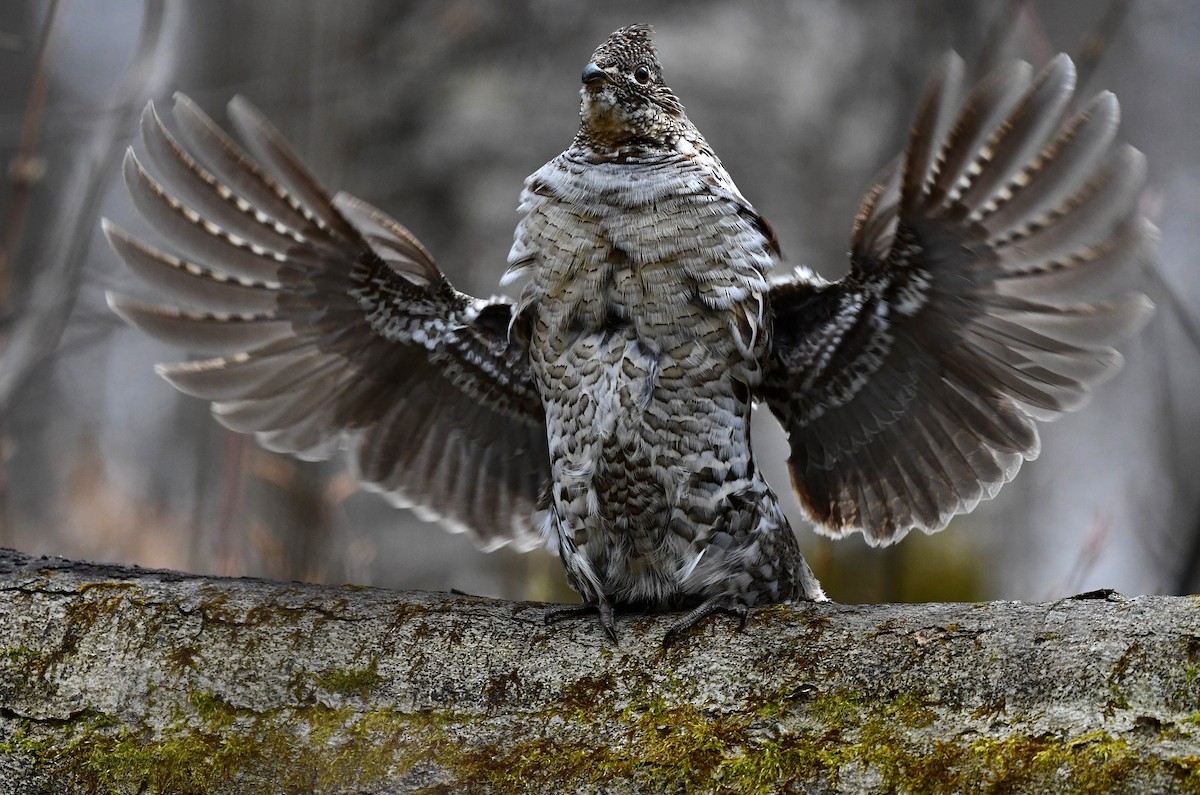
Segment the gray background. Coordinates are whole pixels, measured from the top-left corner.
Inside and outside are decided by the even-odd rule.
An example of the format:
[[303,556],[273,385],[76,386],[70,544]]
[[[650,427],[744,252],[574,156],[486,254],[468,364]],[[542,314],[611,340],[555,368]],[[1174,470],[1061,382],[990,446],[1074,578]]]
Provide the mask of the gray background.
[[[808,532],[789,493],[787,500],[807,554],[832,597],[843,601],[990,597],[1035,600],[1103,586],[1138,593],[1192,590],[1200,501],[1193,474],[1200,463],[1197,332],[1200,174],[1200,4],[1175,2],[938,2],[618,2],[587,5],[545,2],[168,2],[144,69],[127,76],[149,6],[123,0],[64,1],[53,6],[53,33],[40,73],[50,79],[34,141],[43,176],[26,187],[0,183],[0,223],[7,246],[0,276],[0,464],[0,544],[32,552],[224,573],[475,592],[516,598],[569,599],[558,564],[546,554],[478,553],[469,543],[355,490],[340,461],[311,466],[269,454],[216,425],[202,402],[181,397],[152,373],[152,364],[184,357],[120,325],[103,304],[105,288],[144,294],[101,241],[97,214],[143,231],[124,194],[114,163],[133,135],[136,113],[148,98],[168,106],[173,90],[186,91],[220,121],[228,98],[244,93],[274,120],[331,188],[343,188],[380,206],[410,227],[433,252],[458,288],[490,295],[504,267],[522,178],[567,146],[577,123],[579,73],[592,50],[612,29],[638,20],[653,23],[668,80],[749,199],[774,223],[789,263],[803,263],[832,278],[843,272],[850,219],[873,174],[898,151],[921,85],[944,50],[957,49],[976,76],[1001,60],[1019,56],[1040,65],[1060,49],[1082,60],[1085,95],[1111,88],[1122,101],[1124,138],[1148,154],[1150,174],[1145,210],[1163,230],[1159,260],[1141,278],[1160,310],[1143,335],[1123,347],[1129,364],[1084,410],[1043,429],[1043,454],[996,498],[934,537],[911,536],[896,547],[871,551],[857,538],[833,543]],[[7,164],[17,155],[50,2],[8,2],[0,6],[0,159]],[[783,434],[764,410],[756,415],[756,448],[780,494],[787,491]]]

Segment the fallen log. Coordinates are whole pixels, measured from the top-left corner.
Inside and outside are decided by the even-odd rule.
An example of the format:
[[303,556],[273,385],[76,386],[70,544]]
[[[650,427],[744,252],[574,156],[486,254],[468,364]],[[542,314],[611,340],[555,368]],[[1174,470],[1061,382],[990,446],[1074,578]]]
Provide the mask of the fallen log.
[[1051,603],[792,605],[755,609],[742,632],[731,618],[715,617],[669,649],[660,645],[671,616],[622,616],[620,644],[610,642],[593,616],[544,627],[542,605],[454,595],[219,578],[0,552],[0,793],[121,793],[796,792],[1200,791],[1200,599],[1095,593]]

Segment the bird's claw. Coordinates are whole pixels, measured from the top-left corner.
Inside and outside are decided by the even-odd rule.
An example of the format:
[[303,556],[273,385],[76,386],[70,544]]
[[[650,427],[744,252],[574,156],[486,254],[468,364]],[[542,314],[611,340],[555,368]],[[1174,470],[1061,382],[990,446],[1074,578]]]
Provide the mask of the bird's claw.
[[749,608],[744,604],[728,596],[716,596],[708,599],[673,623],[667,630],[662,641],[663,648],[668,648],[703,620],[715,613],[722,613],[738,617],[738,631],[744,631],[749,615]]
[[605,633],[615,645],[618,641],[618,636],[616,631],[614,611],[611,603],[606,600],[602,600],[597,603],[574,605],[558,605],[547,608],[543,616],[544,624],[548,626],[563,619],[593,613],[598,613],[601,626]]

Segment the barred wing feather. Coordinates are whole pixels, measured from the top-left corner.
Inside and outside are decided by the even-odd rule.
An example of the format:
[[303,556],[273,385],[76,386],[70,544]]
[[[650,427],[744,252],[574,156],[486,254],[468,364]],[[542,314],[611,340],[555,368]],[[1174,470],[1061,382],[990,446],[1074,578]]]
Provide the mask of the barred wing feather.
[[1119,113],[1114,95],[1102,93],[1075,113],[1067,112],[1074,86],[1074,67],[1061,55],[1035,78],[1026,64],[1013,64],[984,79],[959,102],[961,62],[953,55],[943,62],[921,103],[905,153],[865,197],[852,227],[851,272],[836,284],[799,276],[772,288],[774,340],[760,393],[790,434],[790,473],[801,502],[820,530],[835,536],[858,530],[873,544],[893,542],[915,527],[931,533],[999,490],[1040,447],[1036,423],[1082,406],[1093,386],[1117,372],[1122,360],[1112,346],[1140,329],[1153,308],[1140,293],[1095,301],[1150,254],[1156,232],[1137,209],[1146,171],[1140,152],[1114,143]]
[[526,549],[539,544],[538,498],[550,475],[543,410],[529,373],[522,325],[508,300],[477,300],[454,289],[425,249],[406,229],[369,204],[344,194],[329,196],[264,116],[242,98],[230,103],[230,115],[252,157],[181,94],[172,109],[179,137],[172,135],[151,104],[142,117],[142,134],[153,175],[130,150],[124,165],[124,177],[137,208],[174,253],[150,245],[105,221],[104,229],[113,247],[134,272],[168,298],[170,306],[156,306],[110,294],[109,303],[128,322],[154,336],[210,358],[159,367],[159,372],[181,391],[211,401],[218,420],[233,430],[255,434],[266,448],[320,460],[346,447],[364,484],[456,530],[469,530],[485,548],[511,543]]

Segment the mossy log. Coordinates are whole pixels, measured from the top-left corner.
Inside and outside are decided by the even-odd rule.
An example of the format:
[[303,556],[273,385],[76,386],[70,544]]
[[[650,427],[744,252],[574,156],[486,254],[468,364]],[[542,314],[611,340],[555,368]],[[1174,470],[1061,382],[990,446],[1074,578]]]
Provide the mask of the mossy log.
[[622,616],[620,643],[610,643],[592,616],[544,627],[542,605],[452,595],[216,578],[25,556],[0,552],[0,793],[196,793],[819,792],[1200,791],[1200,600],[1188,597],[1123,597],[1106,591],[1046,604],[798,605],[756,609],[742,632],[731,618],[715,617],[669,649],[660,644],[670,616]]

